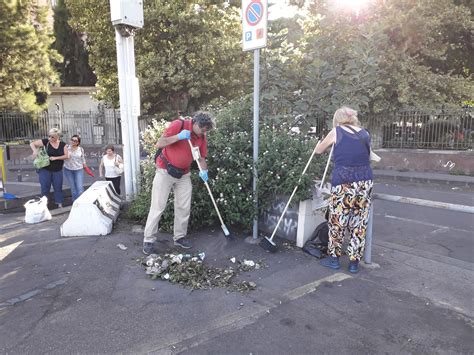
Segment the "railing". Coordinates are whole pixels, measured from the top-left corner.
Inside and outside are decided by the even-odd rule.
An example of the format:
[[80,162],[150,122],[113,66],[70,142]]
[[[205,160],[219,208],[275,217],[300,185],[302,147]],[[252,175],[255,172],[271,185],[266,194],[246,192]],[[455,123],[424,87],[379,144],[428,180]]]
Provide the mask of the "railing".
[[[472,149],[474,145],[474,108],[467,108],[462,110],[433,112],[421,111],[405,111],[387,115],[377,115],[371,116],[362,114],[358,115],[362,123],[371,133],[373,148],[403,148],[463,150]],[[60,128],[63,133],[63,139],[67,140],[74,134],[80,135],[83,144],[121,144],[120,110],[103,110],[96,112],[91,111],[81,112],[45,112],[32,116],[25,114],[0,111],[0,142],[27,141],[47,136],[48,130],[54,127]],[[327,117],[322,116],[309,121],[309,132],[319,132],[323,137],[328,131],[327,122],[332,121]],[[139,130],[143,132],[151,121],[151,117],[139,117]]]
[[82,144],[121,144],[120,114],[119,110],[103,110],[101,111],[67,112],[44,112],[34,115],[30,115],[22,113],[0,111],[0,141],[7,142],[19,141],[23,142],[46,137],[50,129],[55,127],[60,129],[63,135],[63,140],[67,141],[72,135],[76,134],[80,136]]
[[376,148],[407,148],[453,150],[461,150],[472,149],[474,145],[474,108],[467,108],[462,110],[433,112],[421,111],[405,111],[389,115],[364,116],[360,117],[363,124],[370,132],[372,137],[372,146]]

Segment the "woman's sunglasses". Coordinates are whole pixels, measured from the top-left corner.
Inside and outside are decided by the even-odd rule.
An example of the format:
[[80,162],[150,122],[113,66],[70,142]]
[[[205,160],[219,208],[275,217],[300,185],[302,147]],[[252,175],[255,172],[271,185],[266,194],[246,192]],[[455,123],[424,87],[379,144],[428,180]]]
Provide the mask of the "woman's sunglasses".
[[76,139],[71,139],[72,142],[78,142],[78,140]]

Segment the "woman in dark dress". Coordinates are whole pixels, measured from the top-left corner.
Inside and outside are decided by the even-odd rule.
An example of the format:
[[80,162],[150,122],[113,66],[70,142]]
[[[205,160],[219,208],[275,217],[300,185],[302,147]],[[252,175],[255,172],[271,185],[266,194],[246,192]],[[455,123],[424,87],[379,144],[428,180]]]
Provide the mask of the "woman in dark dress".
[[52,128],[49,132],[48,138],[33,141],[30,145],[33,152],[33,159],[37,156],[38,152],[41,147],[46,147],[46,151],[50,159],[50,165],[47,166],[38,170],[39,180],[41,187],[41,196],[48,196],[52,184],[54,191],[54,199],[59,208],[63,207],[64,198],[62,189],[63,181],[63,164],[65,159],[68,159],[68,153],[66,145],[63,141],[60,140],[60,132],[58,128]]

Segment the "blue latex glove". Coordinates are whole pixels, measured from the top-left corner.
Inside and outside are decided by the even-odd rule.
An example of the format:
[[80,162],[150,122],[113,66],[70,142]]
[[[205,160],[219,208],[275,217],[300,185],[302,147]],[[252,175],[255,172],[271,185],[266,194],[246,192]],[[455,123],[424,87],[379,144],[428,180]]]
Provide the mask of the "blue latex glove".
[[189,141],[191,134],[192,133],[188,130],[183,130],[177,135],[179,140],[188,139]]
[[208,170],[203,170],[199,172],[199,175],[201,179],[205,182],[209,181],[208,180]]

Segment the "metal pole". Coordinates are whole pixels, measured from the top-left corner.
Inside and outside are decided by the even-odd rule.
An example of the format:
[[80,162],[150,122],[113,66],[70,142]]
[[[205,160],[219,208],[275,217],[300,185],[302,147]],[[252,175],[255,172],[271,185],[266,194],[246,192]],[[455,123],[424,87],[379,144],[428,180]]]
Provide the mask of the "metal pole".
[[254,99],[253,112],[253,184],[254,206],[256,214],[254,218],[253,229],[253,238],[256,239],[258,238],[258,208],[257,187],[258,175],[257,168],[259,149],[259,71],[260,49],[254,49],[254,94],[253,101]]
[[371,264],[372,262],[372,241],[373,219],[373,199],[372,201],[369,212],[369,216],[366,233],[365,240],[365,245],[364,260],[365,264]]
[[131,160],[132,162],[131,151],[130,131],[129,129],[130,119],[128,107],[129,107],[127,88],[127,65],[126,60],[127,56],[125,43],[126,39],[120,34],[117,28],[115,29],[116,37],[117,61],[118,71],[119,91],[122,139],[123,148],[124,170],[125,194],[126,201],[130,201],[133,197],[132,172],[132,167]]
[[6,145],[0,145],[0,197],[4,197],[3,196],[6,191],[6,189],[5,185],[7,181],[7,168],[6,149]]

